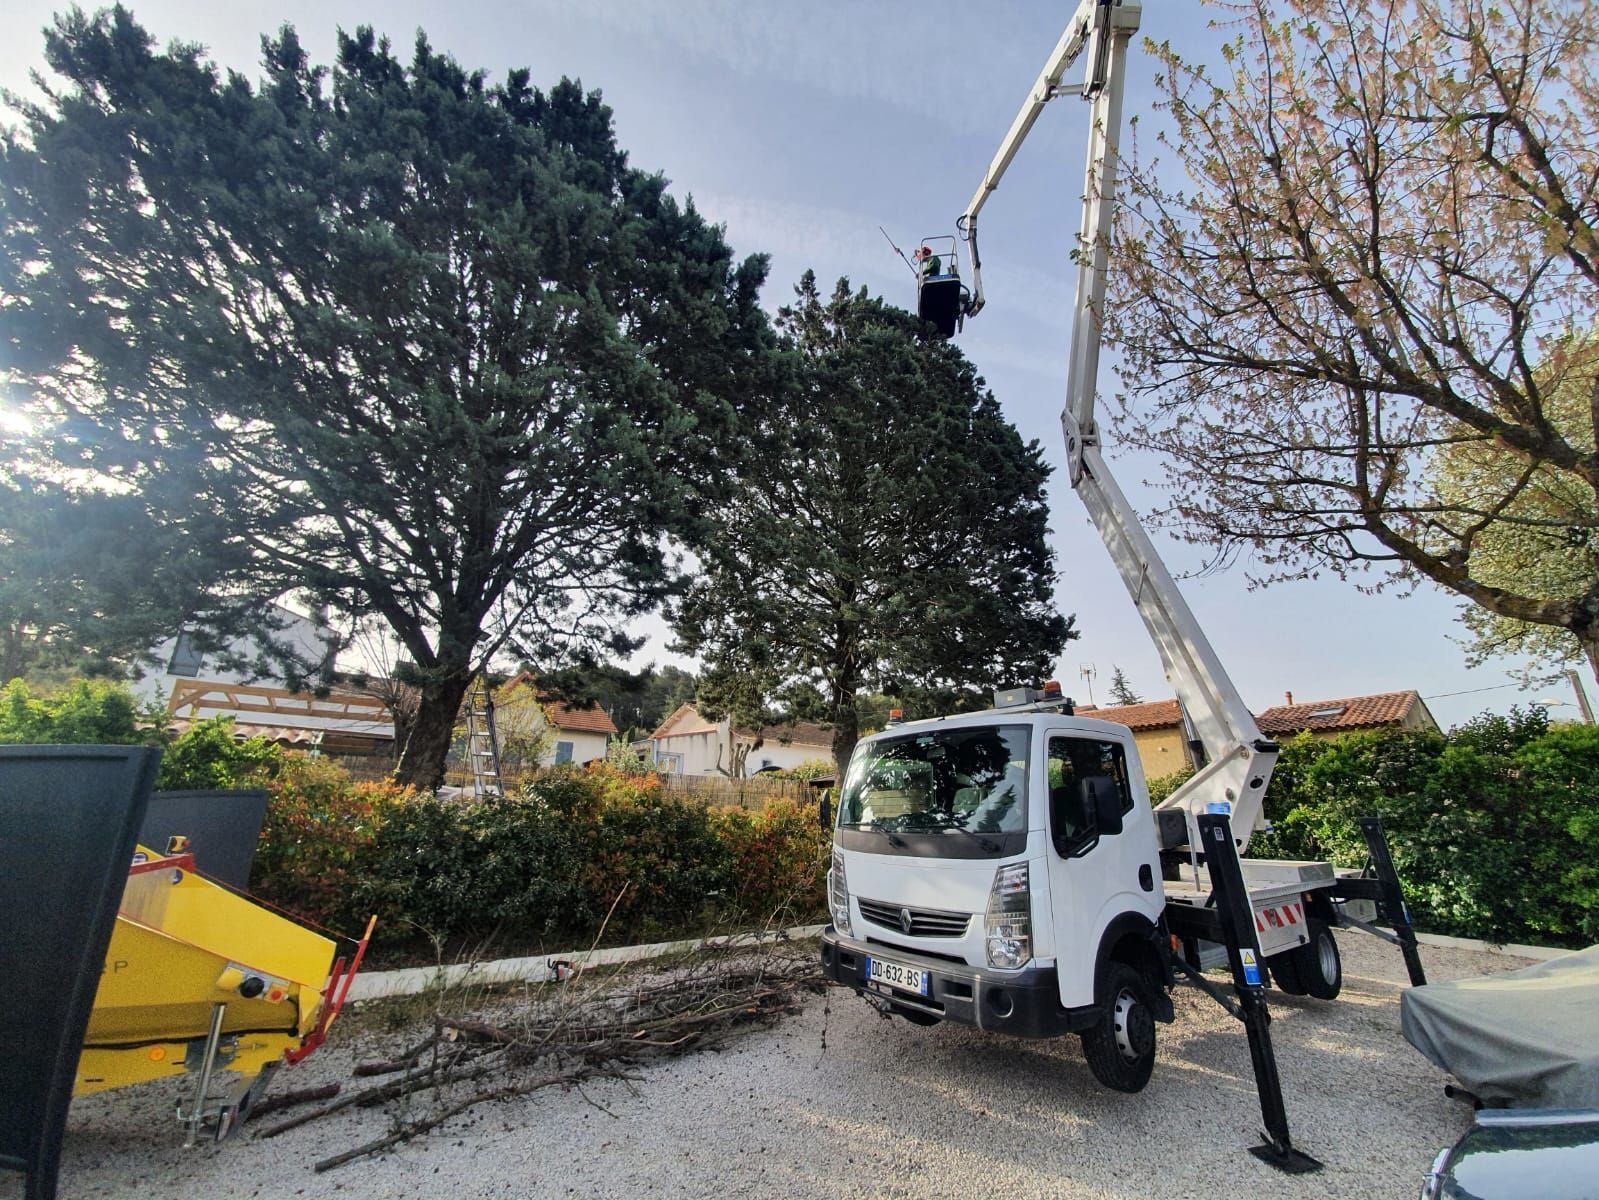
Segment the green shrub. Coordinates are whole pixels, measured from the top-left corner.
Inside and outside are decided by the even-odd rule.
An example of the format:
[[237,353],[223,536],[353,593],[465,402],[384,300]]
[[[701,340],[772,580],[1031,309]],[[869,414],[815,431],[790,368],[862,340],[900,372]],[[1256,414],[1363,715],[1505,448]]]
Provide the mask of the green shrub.
[[325,762],[289,757],[269,785],[273,795],[252,882],[264,898],[335,928],[354,932],[371,912],[379,916],[379,942],[411,953],[440,950],[449,956],[584,945],[602,932],[607,944],[691,936],[711,929],[803,919],[822,912],[828,837],[809,806],[779,800],[761,810],[715,809],[698,800],[664,796],[655,776],[637,777],[611,767],[562,769],[543,773],[519,795],[465,803],[412,794],[388,784],[352,784],[342,770]]
[[197,722],[176,738],[165,729],[165,709],[140,706],[123,682],[75,679],[56,692],[36,697],[22,679],[14,679],[0,689],[0,743],[94,745],[150,743],[166,745],[154,787],[161,790],[241,788],[260,785],[277,770],[284,754],[266,738],[235,739],[233,718],[219,717]]
[[1163,802],[1184,783],[1194,775],[1193,767],[1185,767],[1175,772],[1147,780],[1147,784],[1151,805],[1157,805]]
[[825,876],[832,833],[818,822],[814,807],[787,800],[774,800],[758,811],[730,807],[713,812],[715,830],[731,854],[730,908],[761,924],[798,922],[826,913]]
[[1349,868],[1363,865],[1367,852],[1356,821],[1363,816],[1381,816],[1418,927],[1436,932],[1504,941],[1586,944],[1599,938],[1599,860],[1592,848],[1599,821],[1599,728],[1578,725],[1548,730],[1540,714],[1513,713],[1508,717],[1483,717],[1445,736],[1430,732],[1389,730],[1357,733],[1320,741],[1304,736],[1287,744],[1268,796],[1267,811],[1275,830],[1251,839],[1250,856],[1325,859]]
[[155,786],[161,790],[246,788],[263,785],[280,770],[287,756],[271,740],[259,736],[237,739],[233,717],[216,717],[196,722],[170,742],[163,754]]
[[353,782],[344,770],[329,761],[285,754],[274,777],[267,782],[270,797],[251,876],[252,890],[275,904],[347,933],[360,929],[370,911],[358,887],[370,869],[371,852],[379,828],[396,813],[404,811],[414,794],[390,782]]
[[639,803],[603,800],[597,792],[610,781],[575,772],[545,776],[522,797],[492,798],[464,805],[430,798],[417,798],[390,811],[363,858],[355,900],[377,912],[390,940],[413,940],[420,934],[456,945],[477,944],[502,938],[585,940],[605,928],[607,941],[647,939],[697,930],[711,916],[707,907],[728,890],[732,857],[702,805],[652,796]]
[[36,698],[23,680],[17,677],[0,688],[0,744],[138,744],[149,736],[138,728],[141,715],[138,704],[123,683],[101,680],[74,680],[58,692]]

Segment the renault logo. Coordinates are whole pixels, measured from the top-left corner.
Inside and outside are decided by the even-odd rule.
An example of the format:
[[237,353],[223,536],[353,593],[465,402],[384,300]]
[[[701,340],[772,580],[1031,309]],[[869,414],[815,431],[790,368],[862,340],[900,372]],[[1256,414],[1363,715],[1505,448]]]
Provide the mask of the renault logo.
[[908,935],[911,933],[913,921],[911,911],[907,908],[901,908],[899,915],[899,922],[903,932]]

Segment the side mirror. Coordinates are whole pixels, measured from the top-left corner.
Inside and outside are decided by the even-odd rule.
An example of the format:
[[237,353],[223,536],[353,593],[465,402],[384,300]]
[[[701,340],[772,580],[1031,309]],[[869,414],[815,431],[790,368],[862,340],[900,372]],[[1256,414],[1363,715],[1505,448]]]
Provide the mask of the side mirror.
[[823,829],[830,829],[832,825],[832,801],[830,789],[823,789],[819,803],[818,816],[819,823]]
[[1097,833],[1102,836],[1119,835],[1123,830],[1122,798],[1114,779],[1108,776],[1090,776],[1081,783],[1085,815],[1089,816]]

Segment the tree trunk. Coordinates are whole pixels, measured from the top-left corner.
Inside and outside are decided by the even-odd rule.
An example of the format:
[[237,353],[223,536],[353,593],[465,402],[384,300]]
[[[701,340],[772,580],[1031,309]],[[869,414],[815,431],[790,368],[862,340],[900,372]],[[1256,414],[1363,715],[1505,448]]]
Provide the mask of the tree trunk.
[[424,686],[409,737],[404,747],[396,772],[396,782],[433,792],[443,784],[446,761],[459,715],[461,705],[474,673],[464,665],[449,671]]
[[832,718],[832,747],[837,783],[841,786],[855,747],[859,739],[859,721],[852,694],[841,703],[835,702]]
[[1591,673],[1598,684],[1599,682],[1599,634],[1583,637],[1579,635],[1579,642],[1587,658]]

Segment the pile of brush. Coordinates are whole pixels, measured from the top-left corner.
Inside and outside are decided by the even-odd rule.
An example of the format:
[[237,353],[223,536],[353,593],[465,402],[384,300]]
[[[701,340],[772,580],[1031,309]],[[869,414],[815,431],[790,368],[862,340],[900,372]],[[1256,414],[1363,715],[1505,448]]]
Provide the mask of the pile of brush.
[[[527,1094],[551,1086],[573,1086],[596,1076],[626,1077],[627,1066],[648,1058],[718,1047],[742,1032],[798,1010],[802,990],[821,991],[825,985],[813,944],[777,940],[750,950],[708,946],[665,964],[572,971],[565,979],[482,997],[467,1010],[445,1011],[452,998],[444,996],[427,1035],[390,1060],[357,1064],[355,1077],[390,1077],[256,1132],[266,1139],[348,1108],[388,1106],[392,1119],[389,1134],[316,1163],[319,1172],[412,1139],[482,1102]],[[431,1092],[434,1102],[419,1116],[418,1093]]]

